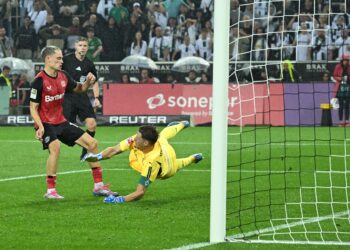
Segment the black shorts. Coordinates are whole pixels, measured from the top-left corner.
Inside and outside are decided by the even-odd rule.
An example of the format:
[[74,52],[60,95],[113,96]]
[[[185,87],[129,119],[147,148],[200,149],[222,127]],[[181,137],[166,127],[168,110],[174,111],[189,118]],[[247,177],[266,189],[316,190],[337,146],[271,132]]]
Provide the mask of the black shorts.
[[96,119],[95,113],[88,96],[86,93],[79,94],[77,93],[66,93],[64,97],[63,108],[64,115],[67,120],[73,123],[76,123],[76,118],[78,115],[80,122],[84,122],[86,118],[92,118]]
[[75,141],[79,139],[85,132],[80,128],[76,125],[67,121],[66,122],[59,124],[56,125],[44,123],[43,124],[45,130],[44,132],[42,144],[43,144],[43,150],[48,149],[49,144],[53,141],[57,139],[61,141],[63,143],[69,146],[73,146],[75,145]]

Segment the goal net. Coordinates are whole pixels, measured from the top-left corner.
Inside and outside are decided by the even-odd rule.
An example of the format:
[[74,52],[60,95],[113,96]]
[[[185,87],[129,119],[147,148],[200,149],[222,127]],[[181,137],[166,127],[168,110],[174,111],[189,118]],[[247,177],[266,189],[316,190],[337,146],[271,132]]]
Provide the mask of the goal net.
[[[349,52],[350,43],[344,34],[349,32],[350,22],[349,9],[345,0],[308,0],[300,1],[260,0],[242,1],[232,0],[231,4],[230,49],[230,75],[229,94],[236,97],[235,109],[229,112],[227,178],[226,221],[226,240],[231,241],[246,241],[315,244],[350,244],[350,188],[348,184],[350,180],[350,130],[346,127],[338,127],[338,112],[329,105],[334,85],[332,79],[322,80],[320,76],[323,72],[332,75],[332,71],[340,56]],[[305,72],[297,69],[298,64],[315,71],[310,73],[312,79],[304,79]],[[314,65],[321,66],[329,70],[318,72]]]

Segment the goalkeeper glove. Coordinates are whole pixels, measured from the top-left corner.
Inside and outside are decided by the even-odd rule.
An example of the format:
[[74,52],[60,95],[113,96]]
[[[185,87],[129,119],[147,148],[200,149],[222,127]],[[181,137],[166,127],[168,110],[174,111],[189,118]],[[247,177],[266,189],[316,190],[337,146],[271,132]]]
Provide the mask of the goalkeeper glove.
[[339,109],[339,102],[338,98],[332,98],[330,102],[334,110],[335,109]]
[[104,203],[114,204],[117,203],[124,203],[125,201],[125,197],[121,196],[118,196],[110,195],[104,199]]
[[103,159],[102,154],[102,153],[95,154],[91,153],[87,153],[82,159],[81,161],[84,162],[84,161],[91,162],[95,162],[99,161]]

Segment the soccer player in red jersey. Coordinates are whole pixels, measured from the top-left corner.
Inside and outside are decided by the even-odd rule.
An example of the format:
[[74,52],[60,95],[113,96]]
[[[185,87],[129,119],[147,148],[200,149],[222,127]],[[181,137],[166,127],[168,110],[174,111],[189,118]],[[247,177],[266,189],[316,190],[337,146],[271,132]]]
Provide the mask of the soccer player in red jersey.
[[[38,73],[31,85],[30,100],[30,111],[35,123],[36,133],[36,138],[42,141],[43,149],[48,149],[49,155],[46,166],[47,170],[47,191],[43,197],[53,199],[62,199],[63,197],[56,192],[56,181],[57,165],[60,152],[60,142],[70,146],[77,144],[87,149],[89,152],[98,153],[97,143],[95,139],[74,124],[67,121],[63,114],[62,104],[65,93],[73,91],[76,92],[85,92],[96,81],[95,76],[91,73],[87,74],[86,81],[82,84],[78,84],[65,72],[61,70],[63,59],[62,51],[58,47],[52,46],[48,46],[43,49],[41,53],[44,63],[44,70]],[[102,170],[99,162],[90,164],[94,181],[94,187],[93,194],[96,196],[107,196],[111,194],[117,194],[108,189],[108,185],[104,185],[102,178]]]

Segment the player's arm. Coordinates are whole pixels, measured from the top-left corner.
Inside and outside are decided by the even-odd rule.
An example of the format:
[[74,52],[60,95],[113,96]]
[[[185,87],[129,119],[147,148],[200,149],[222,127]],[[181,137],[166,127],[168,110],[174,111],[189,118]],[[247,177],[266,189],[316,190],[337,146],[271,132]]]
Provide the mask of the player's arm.
[[136,135],[133,136],[128,138],[122,141],[116,145],[112,147],[109,147],[97,154],[89,153],[84,156],[82,160],[82,161],[93,162],[110,159],[110,158],[132,148],[134,144],[134,139]]
[[75,89],[74,87],[73,91],[79,93],[85,92],[91,87],[94,82],[95,82],[96,78],[93,74],[89,72],[84,83],[82,84],[76,84]]
[[30,96],[30,113],[37,127],[36,134],[36,138],[42,141],[42,137],[44,133],[44,127],[39,114],[39,106],[41,101],[42,93],[42,88],[43,84],[41,76],[40,78],[35,78],[31,85]]

